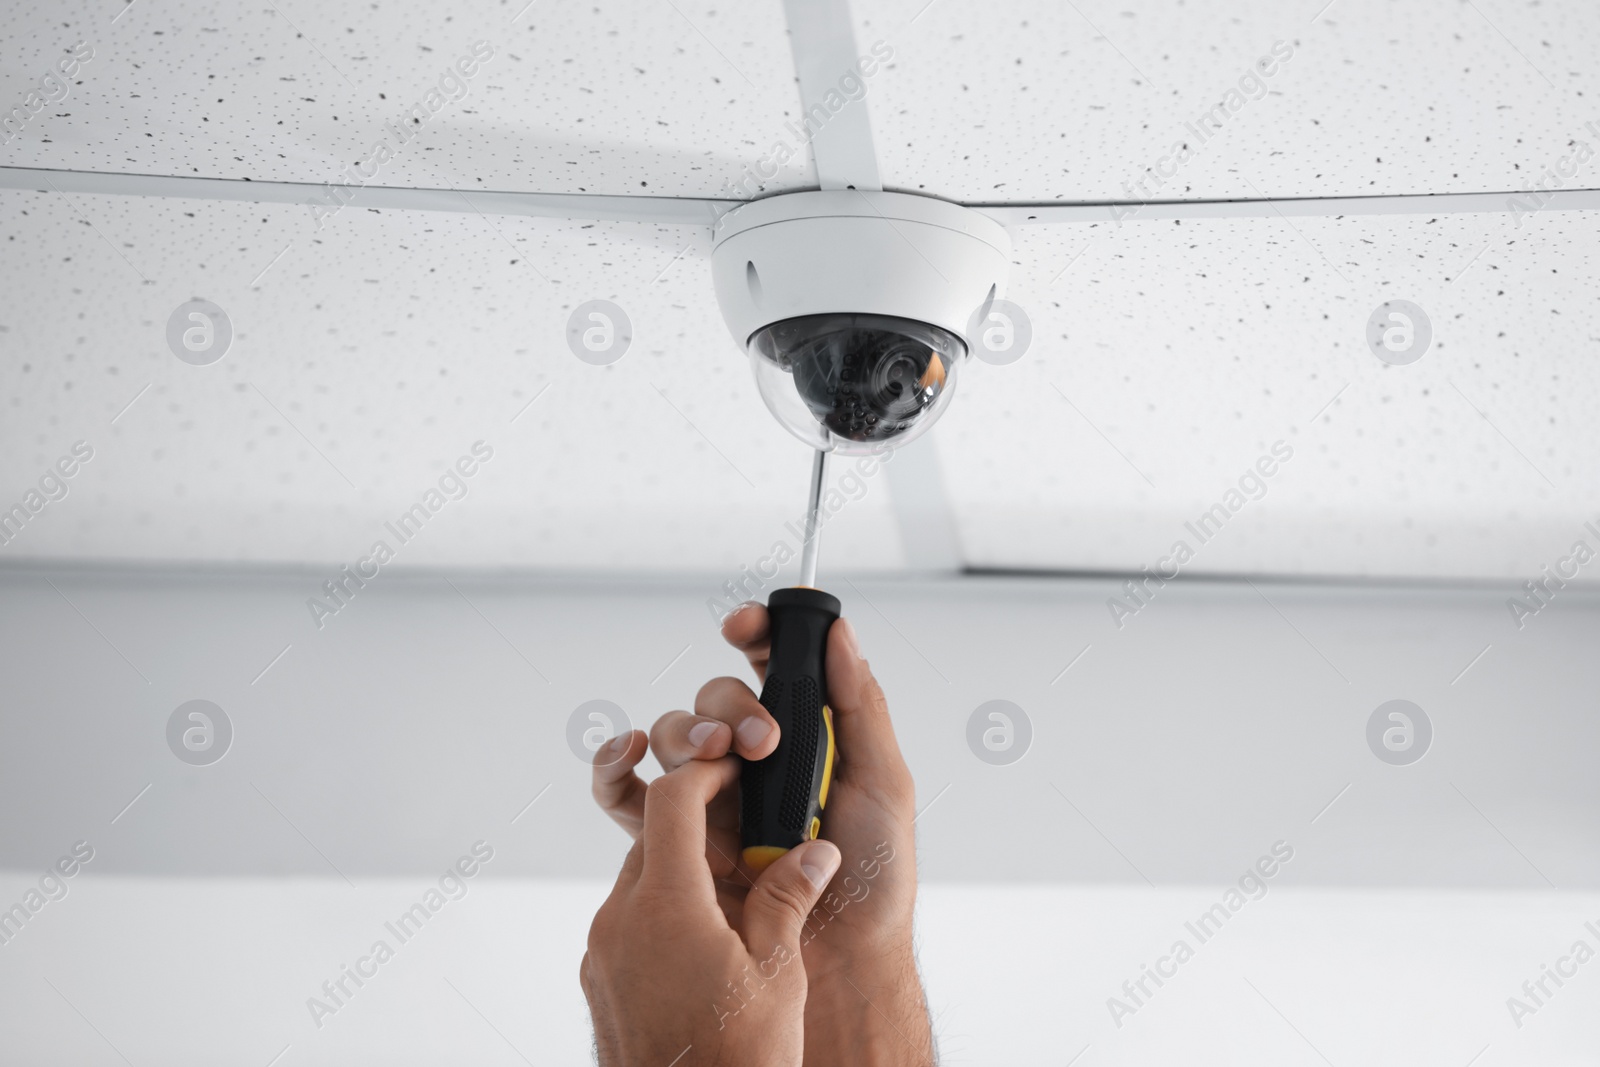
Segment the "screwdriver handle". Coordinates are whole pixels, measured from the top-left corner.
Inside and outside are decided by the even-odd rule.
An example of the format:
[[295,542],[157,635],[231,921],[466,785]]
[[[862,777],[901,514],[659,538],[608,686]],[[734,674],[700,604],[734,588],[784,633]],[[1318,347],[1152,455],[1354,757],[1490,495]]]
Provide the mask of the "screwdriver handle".
[[836,759],[834,733],[826,692],[825,653],[828,631],[841,612],[838,598],[809,587],[774,590],[769,599],[771,653],[760,701],[779,726],[779,745],[765,759],[744,761],[741,777],[741,821],[742,855],[746,865],[757,872],[800,843],[818,837]]

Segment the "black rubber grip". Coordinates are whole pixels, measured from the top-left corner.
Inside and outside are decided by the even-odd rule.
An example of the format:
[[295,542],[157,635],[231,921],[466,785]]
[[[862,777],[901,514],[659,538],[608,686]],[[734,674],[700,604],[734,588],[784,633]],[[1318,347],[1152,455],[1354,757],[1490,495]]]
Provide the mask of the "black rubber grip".
[[[743,849],[789,849],[811,838],[813,822],[821,817],[824,788],[830,774],[831,723],[826,719],[825,652],[828,630],[841,612],[840,600],[829,594],[805,587],[775,590],[767,601],[771,624],[771,653],[760,701],[780,727],[779,747],[765,759],[743,763],[741,782],[741,833]],[[748,853],[745,858],[753,866],[759,866]]]

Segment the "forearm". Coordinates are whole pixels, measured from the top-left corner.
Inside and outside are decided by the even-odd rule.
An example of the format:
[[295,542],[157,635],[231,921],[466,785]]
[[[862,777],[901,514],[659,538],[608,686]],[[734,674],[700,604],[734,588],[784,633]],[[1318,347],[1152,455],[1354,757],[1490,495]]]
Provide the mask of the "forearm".
[[804,1057],[806,1067],[834,1067],[843,1063],[856,1067],[933,1067],[938,1062],[923,987],[909,946],[899,958],[881,960],[871,968],[841,970],[824,982],[813,982],[806,1003]]

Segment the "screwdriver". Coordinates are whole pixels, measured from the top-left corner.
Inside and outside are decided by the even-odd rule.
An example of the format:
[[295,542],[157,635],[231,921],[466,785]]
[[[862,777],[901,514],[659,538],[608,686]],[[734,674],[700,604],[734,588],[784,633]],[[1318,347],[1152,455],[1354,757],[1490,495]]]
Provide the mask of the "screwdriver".
[[837,757],[832,719],[826,692],[825,653],[828,631],[842,610],[839,599],[814,587],[819,537],[817,522],[826,473],[827,453],[818,450],[814,460],[802,556],[800,586],[776,590],[768,597],[771,651],[760,702],[780,727],[778,747],[766,759],[744,761],[741,773],[741,831],[743,860],[750,869],[759,871],[802,842],[818,838]]

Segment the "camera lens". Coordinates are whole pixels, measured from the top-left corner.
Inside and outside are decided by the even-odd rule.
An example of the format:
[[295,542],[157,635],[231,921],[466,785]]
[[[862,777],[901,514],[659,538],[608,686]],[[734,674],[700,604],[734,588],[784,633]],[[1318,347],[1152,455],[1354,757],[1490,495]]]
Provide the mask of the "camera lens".
[[777,323],[758,334],[751,343],[762,356],[793,376],[793,385],[812,416],[835,437],[854,442],[878,442],[901,437],[933,411],[945,389],[955,361],[965,354],[964,346],[953,334],[928,324],[884,316],[839,314],[807,316]]

